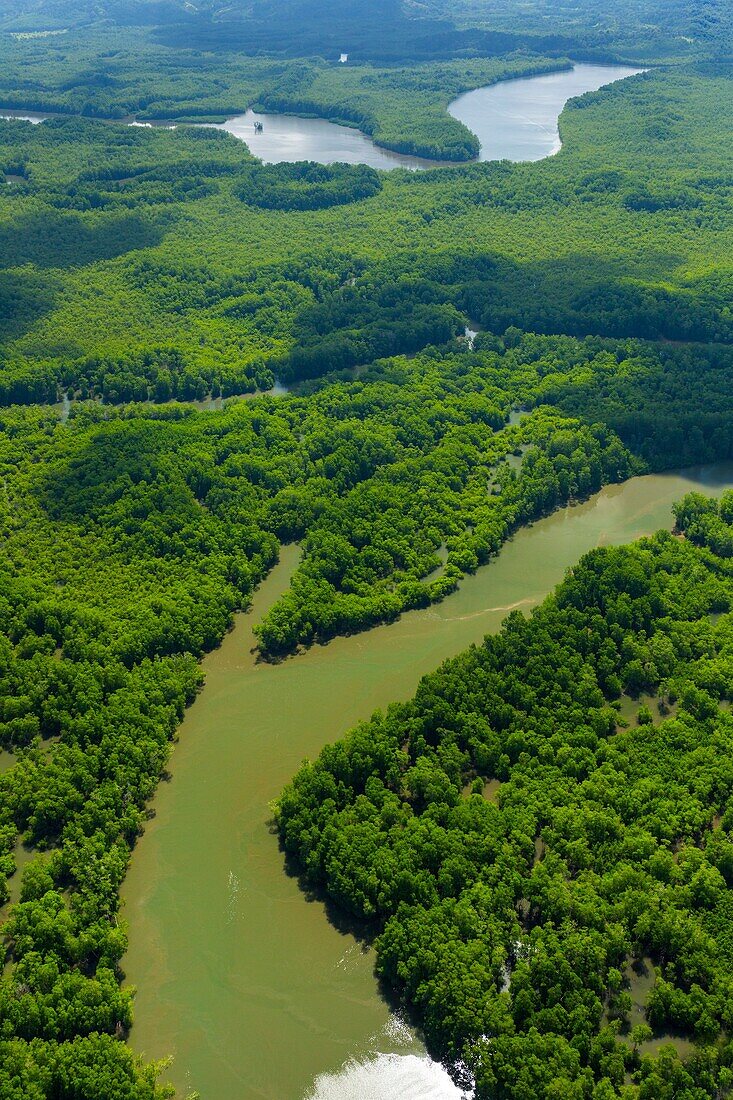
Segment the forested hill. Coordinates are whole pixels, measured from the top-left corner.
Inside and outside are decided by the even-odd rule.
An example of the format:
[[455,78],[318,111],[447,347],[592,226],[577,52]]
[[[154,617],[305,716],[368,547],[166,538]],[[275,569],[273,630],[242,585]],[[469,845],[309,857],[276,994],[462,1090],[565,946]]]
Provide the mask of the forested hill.
[[[224,19],[207,17],[161,26],[157,33],[158,41],[201,49],[236,50],[250,54],[283,54],[291,56],[319,55],[335,59],[345,50],[352,61],[398,62],[468,56],[494,56],[525,48],[541,53],[552,51],[564,55],[580,43],[560,33],[528,35],[520,30],[504,31],[455,27],[452,20],[426,17],[413,9],[409,14],[400,0],[360,0],[346,7],[335,0],[277,0],[259,6],[253,15],[249,8],[231,9]],[[589,46],[597,44],[589,34]]]
[[[704,547],[710,534],[723,558],[662,533],[633,547],[592,551],[528,622],[515,611],[502,630],[423,680],[413,701],[379,714],[303,767],[277,804],[277,820],[284,843],[310,884],[324,889],[340,908],[375,925],[378,970],[424,1027],[432,1049],[475,1076],[477,1100],[614,1100],[700,1100],[727,1095],[731,1084],[733,821],[733,719],[728,709],[733,692],[733,578],[730,559],[733,493],[720,504],[697,498],[680,504],[680,521]],[[683,1064],[676,1047],[683,1037],[697,1044]],[[621,697],[633,703],[631,721],[620,716]],[[640,979],[648,990],[639,1011]]]
[[159,44],[197,50],[236,51],[248,55],[337,58],[345,50],[353,61],[399,62],[473,56],[493,56],[518,50],[579,56],[637,56],[640,49],[666,57],[683,57],[718,50],[731,31],[731,15],[724,0],[707,0],[702,4],[681,0],[660,7],[659,3],[600,5],[594,0],[568,5],[523,4],[520,12],[514,4],[440,3],[413,5],[397,0],[359,0],[347,5],[331,0],[271,0],[255,5],[240,2],[223,5],[213,0],[198,0],[197,4],[171,0],[7,0],[0,15],[0,31],[29,33],[108,25],[153,30]]
[[246,54],[337,57],[345,49],[354,60],[372,59],[398,61],[466,55],[498,55],[526,45],[539,51],[549,47],[561,51],[577,42],[558,33],[528,36],[519,31],[472,30],[456,28],[451,19],[409,13],[399,0],[363,0],[347,5],[330,0],[272,0],[255,6],[241,3],[224,6],[207,2],[194,5],[177,0],[106,0],[102,3],[73,4],[66,0],[40,5],[30,0],[17,0],[5,13],[0,26],[10,31],[87,26],[100,22],[109,22],[122,26],[157,28],[157,40],[167,45],[205,50],[236,51]]

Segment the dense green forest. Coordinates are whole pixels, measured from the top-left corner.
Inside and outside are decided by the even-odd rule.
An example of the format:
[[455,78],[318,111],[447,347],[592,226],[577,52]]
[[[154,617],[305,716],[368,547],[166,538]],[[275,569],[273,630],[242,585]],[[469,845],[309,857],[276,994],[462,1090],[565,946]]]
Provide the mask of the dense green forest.
[[[10,1100],[158,1100],[169,1092],[124,1044],[134,1004],[119,967],[127,942],[117,894],[182,718],[202,682],[198,658],[215,646],[289,541],[303,546],[291,586],[257,628],[262,658],[275,660],[439,600],[494,555],[519,525],[639,472],[733,457],[733,162],[729,14],[718,2],[600,6],[588,0],[548,21],[545,5],[428,4],[410,13],[397,4],[292,4],[251,8],[207,4],[9,0],[0,18],[0,104],[56,115],[41,125],[0,120],[0,501],[0,918],[0,1092]],[[730,1079],[730,873],[729,662],[733,509],[692,495],[676,511],[684,541],[663,535],[632,549],[591,554],[531,621],[513,616],[503,633],[427,678],[414,701],[378,718],[303,770],[278,804],[281,836],[308,876],[350,912],[377,922],[380,972],[420,1018],[434,1051],[472,1066],[480,1096],[698,1098],[725,1095]],[[566,67],[568,58],[639,58],[654,70],[570,102],[561,119],[563,152],[543,162],[471,164],[477,141],[444,111],[457,92],[523,73]],[[214,128],[128,127],[127,118],[212,121],[254,105],[312,113],[356,124],[390,147],[457,162],[431,171],[377,173],[363,166],[261,165],[241,142]],[[629,986],[640,963],[656,974],[647,1014],[654,1037],[629,1016]],[[696,1040],[692,1058],[655,1052],[666,1034]],[[219,411],[200,411],[185,402],[237,395]],[[637,714],[625,728],[617,704],[621,693]],[[482,328],[472,345],[463,335],[467,321]]]
[[[700,550],[663,532],[630,548],[592,551],[529,621],[514,611],[502,631],[425,678],[412,702],[389,708],[305,765],[278,801],[277,818],[283,841],[310,883],[324,887],[341,908],[378,923],[377,970],[418,1017],[434,1050],[470,1069],[479,1098],[714,1097],[726,1094],[731,1084],[730,1015],[733,974],[730,891],[733,880],[731,736],[733,574],[729,562],[711,552],[697,528]],[[641,1023],[632,1021],[635,978],[647,969],[654,975]],[[621,695],[655,700],[659,719],[645,701],[630,723],[619,715]],[[679,516],[685,527],[703,508],[717,513],[717,504],[701,499],[680,502]],[[674,1046],[683,1036],[696,1044],[683,1063]],[[733,493],[721,501],[719,523],[733,517]]]
[[0,20],[0,30],[22,36],[102,27],[144,28],[152,32],[159,43],[192,49],[224,51],[235,49],[246,54],[335,57],[346,47],[357,58],[392,62],[410,59],[441,59],[457,55],[482,56],[506,53],[518,48],[572,50],[574,56],[624,54],[638,58],[653,49],[658,57],[677,58],[709,47],[731,33],[730,13],[725,1],[652,0],[636,3],[620,0],[608,5],[594,0],[571,4],[532,0],[519,5],[511,0],[428,0],[418,5],[392,0],[358,0],[346,8],[332,0],[265,0],[255,6],[242,3],[222,5],[216,0],[103,0],[6,0]]
[[253,57],[243,66],[241,56],[229,52],[216,60],[216,75],[212,80],[210,55],[194,50],[166,50],[132,28],[81,29],[55,39],[0,38],[0,105],[114,120],[136,117],[141,120],[213,120],[241,113],[253,102],[268,110],[312,114],[359,126],[380,144],[401,151],[458,161],[474,159],[479,151],[475,136],[445,111],[449,102],[461,92],[508,78],[569,67],[565,57],[544,57],[539,50],[519,50],[507,56],[381,67],[367,63],[343,67],[317,57],[300,61]]
[[688,0],[667,0],[662,6],[655,0],[617,0],[613,3],[597,0],[524,0],[519,11],[513,0],[493,0],[489,5],[480,0],[428,0],[427,9],[438,16],[449,16],[460,26],[483,26],[509,31],[518,29],[538,35],[557,32],[560,26],[564,35],[589,45],[606,44],[615,51],[632,58],[644,58],[653,42],[657,56],[670,59],[712,49],[717,52],[729,51],[733,37],[733,20],[730,6],[723,0],[704,0],[696,4]]
[[571,46],[601,49],[609,46],[608,37],[586,31],[570,38],[557,30],[529,32],[520,24],[508,30],[458,27],[452,18],[408,8],[398,0],[359,0],[346,8],[333,0],[268,0],[255,6],[236,4],[225,6],[205,0],[196,5],[177,0],[83,0],[79,5],[67,0],[50,0],[42,5],[36,0],[11,0],[0,26],[15,34],[60,29],[65,32],[99,26],[146,29],[160,45],[203,52],[227,52],[234,50],[246,55],[274,55],[294,57],[325,56],[335,60],[346,43],[353,57],[388,62],[449,58],[457,55],[490,56],[505,54],[517,48],[562,49]]
[[[4,1063],[12,1066],[13,1096],[51,1096],[68,1074],[78,1096],[152,1097],[152,1086],[110,1036],[124,1036],[131,1019],[131,996],[117,987],[126,933],[117,918],[117,892],[155,784],[164,771],[177,724],[201,681],[195,658],[213,646],[276,558],[280,541],[301,540],[305,556],[290,591],[261,625],[261,645],[272,655],[339,632],[358,630],[445,595],[465,572],[491,556],[516,525],[645,467],[733,454],[733,412],[720,370],[710,370],[706,390],[685,351],[670,347],[663,362],[650,344],[513,334],[473,353],[466,345],[378,363],[357,380],[315,382],[309,395],[258,398],[206,414],[178,404],[119,407],[81,403],[64,423],[53,410],[15,408],[2,413],[3,648],[0,798],[5,875],[32,857],[2,892],[16,903],[5,926],[7,964],[0,988]],[[625,418],[628,388],[649,396],[641,447]],[[671,373],[678,388],[666,416],[660,416],[656,388]],[[594,412],[587,422],[562,408],[578,391]],[[538,408],[507,426],[507,410],[518,403]],[[94,1068],[96,1085],[83,1084],[85,1058]],[[617,422],[637,451],[625,447],[610,425]]]
[[357,202],[315,210],[271,210],[241,202],[252,163],[243,144],[212,129],[148,130],[66,118],[36,126],[15,122],[0,123],[0,165],[12,180],[0,195],[2,342],[4,401],[51,400],[61,389],[118,400],[242,392],[271,385],[273,372],[289,378],[306,377],[446,340],[469,317],[500,333],[512,325],[535,331],[729,343],[731,331],[731,115],[711,108],[730,99],[730,74],[722,65],[638,76],[572,102],[561,119],[564,149],[557,157],[530,165],[490,164],[425,172],[383,173],[381,189]]

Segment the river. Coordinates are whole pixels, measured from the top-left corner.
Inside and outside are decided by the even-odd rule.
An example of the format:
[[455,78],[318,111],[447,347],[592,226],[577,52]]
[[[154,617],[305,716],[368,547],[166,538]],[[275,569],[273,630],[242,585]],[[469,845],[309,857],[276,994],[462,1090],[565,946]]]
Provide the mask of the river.
[[502,82],[468,92],[454,100],[448,108],[450,114],[461,122],[480,139],[480,161],[504,159],[516,162],[535,161],[556,153],[562,148],[558,125],[559,115],[568,100],[616,81],[636,74],[644,70],[630,67],[576,63],[571,70]]
[[46,121],[51,116],[47,113],[32,112],[21,109],[17,109],[0,108],[0,119],[10,121],[27,121],[36,124]]
[[[480,138],[480,160],[505,159],[512,161],[534,161],[557,152],[561,145],[558,128],[558,118],[567,100],[642,71],[631,67],[575,63],[572,69],[545,75],[507,80],[466,93],[451,102],[447,111]],[[447,163],[406,156],[383,149],[359,130],[318,119],[284,115],[261,115],[250,111],[232,118],[219,127],[247,142],[251,152],[266,163],[302,160],[310,160],[325,164],[336,162],[361,163],[386,170],[396,167],[415,169],[433,168]],[[263,132],[255,133],[254,122],[262,122]]]
[[[550,74],[503,81],[462,94],[449,105],[448,112],[476,134],[480,142],[480,160],[505,159],[512,161],[534,161],[557,152],[561,146],[557,120],[568,99],[642,71],[630,67],[576,63],[572,69]],[[403,155],[379,147],[366,135],[357,129],[319,119],[277,114],[258,114],[249,110],[220,124],[211,124],[246,142],[252,153],[266,164],[307,160],[327,164],[338,162],[369,165],[382,171],[400,167],[414,170],[440,167],[450,163]],[[0,118],[14,118],[38,123],[48,118],[49,114],[0,108]],[[158,123],[132,121],[129,125],[158,125],[174,128],[169,121]],[[263,132],[255,133],[254,122],[262,122]]]
[[593,546],[623,543],[671,524],[671,503],[692,488],[717,494],[733,484],[733,462],[710,467],[631,479],[519,531],[494,561],[469,578],[439,606],[404,615],[398,622],[333,642],[275,666],[253,662],[251,627],[286,587],[299,555],[295,547],[285,547],[280,562],[256,593],[251,613],[241,616],[221,647],[205,659],[206,687],[185,717],[171,763],[172,780],[162,784],[155,800],[156,814],[137,846],[123,890],[131,946],[123,963],[128,981],[138,987],[131,1044],[148,1058],[175,1055],[170,1077],[183,1093],[195,1087],[204,1100],[352,1100],[428,1100],[452,1100],[460,1095],[440,1067],[428,1060],[419,1044],[380,997],[373,974],[373,957],[350,933],[331,924],[321,903],[306,897],[286,873],[277,840],[268,827],[269,805],[303,760],[390,701],[410,697],[420,677],[499,626],[510,608],[531,609],[561,580],[566,569]]
[[[333,123],[322,119],[283,114],[258,114],[250,109],[244,114],[233,117],[217,127],[246,142],[251,152],[265,163],[275,163],[299,161],[313,161],[323,164],[339,162],[353,164],[365,164],[377,169],[388,170],[399,167],[415,170],[439,167],[447,163],[397,153],[377,146],[372,139],[358,129]],[[263,125],[263,132],[254,132],[255,121]]]

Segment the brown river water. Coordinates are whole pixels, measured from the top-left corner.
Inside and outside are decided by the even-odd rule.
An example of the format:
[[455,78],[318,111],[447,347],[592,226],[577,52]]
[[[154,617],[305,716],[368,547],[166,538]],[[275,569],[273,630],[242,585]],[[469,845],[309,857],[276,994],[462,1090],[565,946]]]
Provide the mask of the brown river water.
[[605,489],[585,503],[562,510],[517,533],[494,561],[463,581],[460,589],[438,606],[404,615],[398,622],[312,649],[279,665],[255,664],[251,627],[286,587],[299,555],[296,547],[284,547],[281,559],[220,648],[205,658],[206,687],[185,716],[171,762],[172,780],[162,784],[154,803],[156,813],[136,849],[123,892],[131,944],[124,963],[128,981],[138,988],[131,1045],[148,1058],[175,1057],[167,1075],[184,1094],[195,1088],[204,1100],[356,1100],[453,1100],[459,1092],[381,997],[373,974],[373,957],[351,934],[334,926],[320,901],[309,900],[286,872],[267,808],[303,760],[390,701],[410,697],[422,675],[500,626],[510,608],[531,609],[550,591],[583,553],[598,545],[619,544],[671,525],[671,503],[692,488],[717,494],[733,484],[733,462],[691,470],[637,478]]

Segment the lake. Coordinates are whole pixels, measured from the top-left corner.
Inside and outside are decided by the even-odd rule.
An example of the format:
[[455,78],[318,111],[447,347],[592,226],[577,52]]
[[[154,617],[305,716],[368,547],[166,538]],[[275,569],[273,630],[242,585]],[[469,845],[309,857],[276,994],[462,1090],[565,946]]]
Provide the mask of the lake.
[[128,982],[138,987],[131,1045],[150,1059],[174,1054],[170,1077],[183,1093],[196,1088],[204,1100],[455,1100],[460,1094],[440,1066],[428,1060],[419,1042],[379,995],[371,955],[348,929],[331,924],[322,903],[306,896],[286,872],[267,808],[306,757],[313,758],[323,746],[388,702],[411,697],[421,676],[499,627],[512,607],[527,611],[541,601],[583,553],[596,546],[623,543],[672,524],[671,503],[692,488],[716,494],[733,485],[733,463],[638,478],[606,488],[585,503],[561,510],[518,532],[492,563],[482,568],[440,605],[404,615],[398,622],[329,643],[274,666],[254,662],[252,627],[287,586],[299,558],[296,547],[284,547],[280,562],[255,595],[251,612],[240,617],[220,648],[205,658],[206,687],[185,716],[171,761],[171,781],[161,784],[154,803],[156,815],[138,844],[122,891],[131,944],[123,964]]

